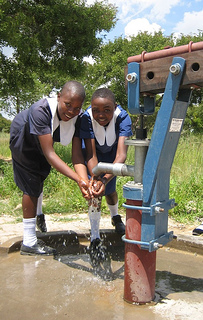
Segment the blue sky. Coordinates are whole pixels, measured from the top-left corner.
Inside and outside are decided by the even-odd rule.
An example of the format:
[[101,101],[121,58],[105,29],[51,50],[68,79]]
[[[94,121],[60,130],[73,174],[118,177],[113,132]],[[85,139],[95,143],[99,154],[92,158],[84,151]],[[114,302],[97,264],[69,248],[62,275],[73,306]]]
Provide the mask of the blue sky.
[[[185,35],[192,34],[198,34],[198,30],[203,31],[203,0],[147,0],[108,0],[107,3],[111,3],[116,5],[118,9],[118,13],[117,18],[119,19],[115,27],[111,32],[107,34],[107,40],[114,40],[114,38],[120,36],[127,37],[134,34],[136,36],[139,31],[147,31],[151,33],[161,30],[166,37],[173,33],[177,36],[181,33]],[[87,4],[91,4],[95,2],[94,0],[87,0]]]

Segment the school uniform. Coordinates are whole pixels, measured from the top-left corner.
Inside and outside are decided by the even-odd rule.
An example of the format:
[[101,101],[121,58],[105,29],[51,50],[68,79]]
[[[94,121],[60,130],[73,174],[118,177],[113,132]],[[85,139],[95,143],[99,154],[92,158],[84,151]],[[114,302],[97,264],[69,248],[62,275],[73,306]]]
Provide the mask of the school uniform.
[[40,135],[51,134],[54,142],[59,142],[64,145],[68,145],[72,141],[77,123],[78,116],[75,117],[66,122],[61,121],[57,113],[57,97],[51,98],[47,97],[47,98],[42,99],[35,103],[28,109],[23,111],[17,115],[12,122],[10,130],[10,148],[12,153],[12,157],[15,183],[25,194],[32,196],[39,197],[43,189],[43,183],[49,173],[51,168],[42,151],[38,137]]
[[[118,140],[120,136],[124,136],[128,137],[132,135],[132,131],[131,126],[132,125],[130,117],[126,111],[118,104],[114,112],[113,118],[107,126],[102,126],[93,118],[91,106],[85,111],[81,118],[80,138],[85,139],[95,139],[96,150],[98,162],[103,162],[112,163],[115,159],[117,150]],[[116,176],[106,185],[105,195],[110,194],[116,190]]]

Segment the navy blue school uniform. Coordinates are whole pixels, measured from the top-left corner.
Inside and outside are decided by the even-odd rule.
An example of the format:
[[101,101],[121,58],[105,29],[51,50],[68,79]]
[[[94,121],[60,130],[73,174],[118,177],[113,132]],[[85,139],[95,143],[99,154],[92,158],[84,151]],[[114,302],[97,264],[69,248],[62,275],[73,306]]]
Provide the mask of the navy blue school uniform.
[[[131,126],[132,126],[131,119],[127,112],[118,104],[112,119],[106,127],[102,126],[93,118],[91,106],[85,111],[81,118],[80,138],[85,139],[95,139],[96,150],[98,161],[99,162],[113,163],[115,159],[117,150],[118,140],[120,136],[124,136],[128,137],[132,135],[132,131]],[[105,195],[110,194],[116,190],[116,176],[106,185]]]
[[51,167],[44,155],[41,148],[38,137],[40,135],[52,134],[53,140],[55,142],[61,142],[61,144],[66,145],[71,142],[77,126],[79,117],[77,116],[66,122],[60,120],[57,111],[57,98],[44,98],[35,103],[28,109],[23,111],[17,115],[12,122],[10,130],[10,146],[12,157],[14,176],[14,180],[17,186],[26,194],[32,196],[39,197],[43,189],[43,183],[50,171]]

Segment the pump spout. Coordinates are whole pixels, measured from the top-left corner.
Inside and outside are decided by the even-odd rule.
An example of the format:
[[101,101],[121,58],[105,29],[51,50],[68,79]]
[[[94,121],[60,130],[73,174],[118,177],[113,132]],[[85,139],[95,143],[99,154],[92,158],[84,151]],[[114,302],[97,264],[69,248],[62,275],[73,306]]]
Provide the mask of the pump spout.
[[116,164],[100,162],[93,168],[92,172],[97,176],[103,173],[111,173],[116,176],[130,176],[134,177],[134,166],[128,165],[126,165],[122,163],[114,163]]

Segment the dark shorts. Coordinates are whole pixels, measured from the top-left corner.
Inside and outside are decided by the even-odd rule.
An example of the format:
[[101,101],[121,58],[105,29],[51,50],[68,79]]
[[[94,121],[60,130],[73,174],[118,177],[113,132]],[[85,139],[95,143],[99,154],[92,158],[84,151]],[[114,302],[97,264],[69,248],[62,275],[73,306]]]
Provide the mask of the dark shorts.
[[43,190],[43,184],[46,177],[43,176],[33,172],[30,172],[20,165],[14,160],[13,161],[14,180],[19,189],[23,191],[24,194],[35,197],[39,197],[39,196]]
[[105,191],[105,195],[108,195],[112,193],[116,190],[116,177],[115,177],[109,182],[108,183],[106,186]]

